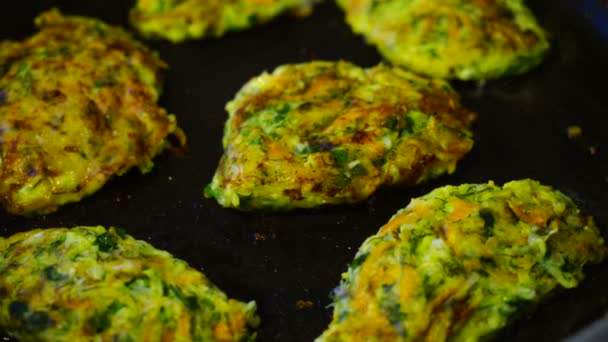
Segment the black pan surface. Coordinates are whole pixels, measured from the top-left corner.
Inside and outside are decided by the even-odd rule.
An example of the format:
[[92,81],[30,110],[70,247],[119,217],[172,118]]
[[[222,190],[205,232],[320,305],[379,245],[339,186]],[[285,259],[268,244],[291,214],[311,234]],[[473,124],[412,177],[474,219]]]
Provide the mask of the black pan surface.
[[[224,105],[248,79],[279,64],[308,61],[312,59],[349,60],[364,66],[374,65],[382,59],[377,52],[349,30],[339,9],[330,1],[320,4],[309,18],[283,18],[246,32],[230,34],[224,38],[173,45],[163,42],[148,42],[170,66],[161,103],[174,113],[189,137],[189,151],[183,155],[165,155],[158,158],[154,170],[145,176],[134,171],[112,181],[96,194],[79,203],[66,206],[48,216],[22,218],[0,213],[0,235],[5,236],[34,228],[92,225],[120,226],[136,237],[171,252],[205,273],[231,296],[243,300],[256,299],[263,322],[259,330],[258,341],[312,341],[330,322],[330,294],[361,243],[414,197],[442,185],[493,180],[499,183],[529,177],[554,186],[574,198],[584,211],[595,216],[604,234],[608,235],[608,104],[608,6],[601,0],[538,0],[529,2],[542,23],[552,34],[553,50],[543,65],[526,75],[484,83],[455,83],[468,106],[480,114],[475,128],[476,145],[454,174],[413,189],[385,189],[361,205],[274,214],[245,213],[222,209],[214,201],[203,199],[203,187],[210,180],[222,152],[220,141],[225,118]],[[608,311],[608,264],[588,268],[588,278],[576,289],[559,294],[530,314],[519,319],[498,336],[499,341],[554,341],[573,334]],[[42,11],[56,5],[65,13],[96,16],[110,23],[127,26],[127,12],[133,1],[23,0],[3,3],[0,9],[0,39],[21,39],[35,31],[31,20]],[[584,133],[581,139],[570,140],[565,132],[569,125],[580,125]],[[593,341],[585,334],[579,341]],[[11,340],[0,332],[1,340]]]

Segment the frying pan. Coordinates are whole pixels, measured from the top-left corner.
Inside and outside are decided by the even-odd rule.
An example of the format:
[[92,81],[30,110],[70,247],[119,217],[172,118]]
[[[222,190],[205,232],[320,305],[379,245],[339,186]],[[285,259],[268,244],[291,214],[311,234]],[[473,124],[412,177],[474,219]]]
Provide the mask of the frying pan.
[[[135,171],[113,180],[97,193],[79,203],[65,206],[52,215],[23,218],[0,213],[0,235],[6,236],[33,228],[91,225],[120,226],[134,236],[172,253],[208,275],[210,279],[234,298],[257,301],[262,322],[258,335],[258,341],[312,341],[328,325],[331,316],[330,295],[361,243],[414,197],[419,196],[438,186],[493,180],[500,184],[510,180],[529,177],[554,186],[572,197],[585,212],[594,215],[604,234],[608,236],[608,122],[608,11],[605,0],[538,0],[528,2],[541,22],[552,34],[552,52],[541,66],[525,75],[483,83],[454,83],[468,106],[480,115],[475,127],[476,145],[454,173],[415,188],[383,189],[363,204],[283,213],[245,213],[221,208],[214,201],[203,199],[203,187],[210,180],[222,152],[220,140],[226,115],[223,106],[249,78],[284,63],[304,62],[314,59],[349,60],[363,66],[371,66],[381,61],[380,55],[346,27],[340,10],[330,1],[320,4],[312,16],[305,18],[282,17],[264,26],[220,38],[175,45],[164,42],[148,42],[169,65],[161,104],[174,113],[189,137],[189,150],[182,155],[166,154],[156,159],[156,166],[151,173],[142,175]],[[518,319],[497,336],[497,341],[553,341],[577,334],[573,341],[600,341],[608,325],[601,318],[608,308],[608,268],[607,263],[587,268],[587,278],[578,288],[555,295],[547,302]],[[127,25],[128,10],[133,1],[24,0],[7,2],[0,8],[0,39],[22,39],[35,31],[31,20],[42,11],[56,5],[65,13],[95,16],[113,24]],[[565,130],[572,125],[583,127],[583,137],[569,140]],[[580,331],[595,321],[592,331]]]

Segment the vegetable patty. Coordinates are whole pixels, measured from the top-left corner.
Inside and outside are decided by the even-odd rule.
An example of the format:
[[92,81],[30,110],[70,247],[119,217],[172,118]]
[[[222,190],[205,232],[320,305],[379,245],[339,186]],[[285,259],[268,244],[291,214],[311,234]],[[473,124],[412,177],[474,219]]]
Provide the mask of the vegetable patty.
[[54,211],[59,205],[77,201],[99,189],[112,175],[121,175],[134,166],[144,172],[152,168],[151,159],[167,146],[167,136],[174,135],[183,142],[183,135],[177,126],[175,118],[156,104],[160,91],[160,73],[164,66],[154,53],[134,40],[123,30],[109,26],[97,20],[79,17],[63,16],[58,10],[51,10],[38,17],[35,22],[41,31],[22,42],[0,41],[0,197],[7,209],[14,214],[43,213]]
[[600,262],[606,255],[605,243],[591,217],[581,215],[574,203],[560,192],[531,180],[507,182],[501,189],[492,183],[442,187],[412,201],[407,207],[400,211],[376,234],[365,241],[343,277],[342,284],[335,292],[334,320],[317,342],[358,341],[475,341],[489,337],[507,324],[510,318],[544,299],[557,288],[574,288],[583,277],[583,265]]
[[507,75],[520,74],[539,64],[549,45],[545,33],[522,0],[336,0],[345,11],[347,20],[354,32],[363,34],[370,43],[376,46],[385,57],[392,62],[406,67],[419,73],[441,78],[456,78],[466,80],[495,78]]
[[309,13],[315,0],[138,0],[131,13],[131,22],[144,36],[168,39],[173,42],[179,42],[189,39],[194,39],[211,36],[218,37],[229,31],[243,30],[262,22],[265,22],[289,10],[302,15]]
[[0,324],[11,335],[23,341],[225,341],[244,341],[253,336],[246,330],[258,324],[254,302],[244,303],[229,299],[202,274],[166,252],[155,249],[146,242],[135,240],[120,229],[97,227],[78,227],[71,229],[63,228],[31,231],[0,239]]
[[308,208],[326,204],[354,203],[365,200],[381,186],[396,185],[413,185],[441,174],[454,172],[457,162],[474,146],[470,126],[476,116],[461,106],[458,95],[443,81],[422,78],[400,68],[380,65],[366,70],[346,62],[311,62],[302,64],[281,66],[271,74],[265,73],[249,81],[226,107],[229,117],[225,127],[223,142],[225,151],[212,182],[206,189],[206,196],[215,198],[222,206],[244,209],[261,209],[282,210],[296,208]]

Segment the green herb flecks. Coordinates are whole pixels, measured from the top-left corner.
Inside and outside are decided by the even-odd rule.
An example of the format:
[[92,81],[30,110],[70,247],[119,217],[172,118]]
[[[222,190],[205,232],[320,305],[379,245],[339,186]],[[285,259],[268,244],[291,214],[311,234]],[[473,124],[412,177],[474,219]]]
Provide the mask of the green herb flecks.
[[404,322],[407,318],[407,314],[401,310],[401,306],[398,300],[393,291],[394,285],[390,285],[384,286],[384,298],[381,299],[380,305],[383,310],[386,314],[386,316],[399,335],[399,336],[403,338],[407,337],[407,330],[405,329]]
[[392,116],[386,121],[385,126],[386,128],[392,131],[396,130],[398,128],[400,120],[399,117],[395,116]]
[[431,277],[427,274],[425,274],[423,278],[422,287],[422,288],[425,298],[433,298],[435,292],[438,287],[438,284],[434,284]]
[[127,236],[125,229],[121,228],[115,228],[115,230],[117,234],[120,238],[124,240]]
[[369,253],[364,253],[359,255],[349,264],[349,268],[352,269],[356,268],[363,264],[369,255]]
[[373,165],[377,167],[381,167],[385,164],[387,160],[385,156],[379,156],[372,161]]
[[116,80],[115,79],[111,77],[107,77],[107,78],[95,80],[94,83],[94,88],[99,89],[99,88],[110,87],[114,86],[118,84]]
[[26,325],[27,323],[28,330],[35,331],[39,331],[44,330],[52,326],[52,321],[48,313],[41,311],[35,311],[30,313],[26,320]]
[[106,330],[111,326],[111,319],[113,315],[125,306],[124,304],[114,301],[102,312],[94,314],[88,321],[89,326],[90,330],[96,334],[101,333]]
[[29,63],[23,63],[19,65],[17,72],[17,77],[20,81],[25,91],[25,92],[29,93],[32,91],[33,83],[33,79],[31,73],[31,67]]
[[22,302],[18,301],[13,301],[9,306],[9,314],[16,320],[23,324],[27,330],[32,331],[40,331],[50,327],[53,323],[48,313],[41,311],[32,311],[27,303]]
[[410,252],[411,256],[416,254],[416,250],[418,246],[426,236],[430,236],[434,235],[429,231],[423,230],[412,230],[409,234],[408,241],[409,239],[410,248]]
[[406,114],[404,118],[406,126],[401,130],[400,135],[402,137],[422,132],[426,127],[428,123],[429,119],[428,115],[421,112],[417,110],[411,110]]
[[166,296],[174,297],[181,301],[190,311],[196,311],[200,309],[200,305],[196,296],[191,296],[184,293],[178,286],[172,285],[164,284],[164,291]]
[[69,277],[68,276],[59,272],[55,266],[49,266],[44,269],[43,273],[44,273],[46,279],[48,280],[57,282],[65,280]]
[[263,141],[264,143],[264,138],[261,136],[257,136],[249,141],[249,144],[252,145],[262,145]]
[[441,259],[440,262],[446,273],[450,276],[455,276],[464,273],[464,268],[460,263],[455,260],[449,259]]
[[290,104],[286,103],[283,104],[274,108],[274,114],[273,123],[277,125],[282,125],[285,121],[287,119],[287,115],[291,109],[291,108]]
[[117,247],[117,242],[115,236],[109,232],[100,235],[96,237],[95,243],[98,247],[99,251],[108,253],[114,251]]
[[351,176],[355,177],[356,176],[364,176],[369,174],[368,170],[362,165],[360,164],[356,164],[351,170],[350,168],[350,172]]
[[125,286],[135,293],[144,293],[149,291],[150,287],[150,278],[146,275],[143,275],[136,277],[125,283]]
[[479,213],[479,215],[482,219],[484,222],[483,230],[482,234],[487,238],[491,237],[493,235],[493,231],[495,220],[493,215],[491,211],[486,209],[482,209]]
[[333,156],[334,161],[338,167],[344,167],[347,163],[349,160],[348,151],[343,149],[333,149],[331,152],[332,158]]

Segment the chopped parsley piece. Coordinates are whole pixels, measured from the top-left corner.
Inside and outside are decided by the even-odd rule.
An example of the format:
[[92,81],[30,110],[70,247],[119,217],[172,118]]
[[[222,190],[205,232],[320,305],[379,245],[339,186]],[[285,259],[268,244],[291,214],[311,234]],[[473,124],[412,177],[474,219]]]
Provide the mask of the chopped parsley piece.
[[114,236],[109,232],[107,232],[100,235],[96,238],[95,243],[98,247],[99,251],[104,252],[111,252],[117,248],[117,242]]
[[343,149],[332,149],[331,154],[336,164],[340,167],[341,167],[345,166],[349,159],[348,155],[348,151]]

